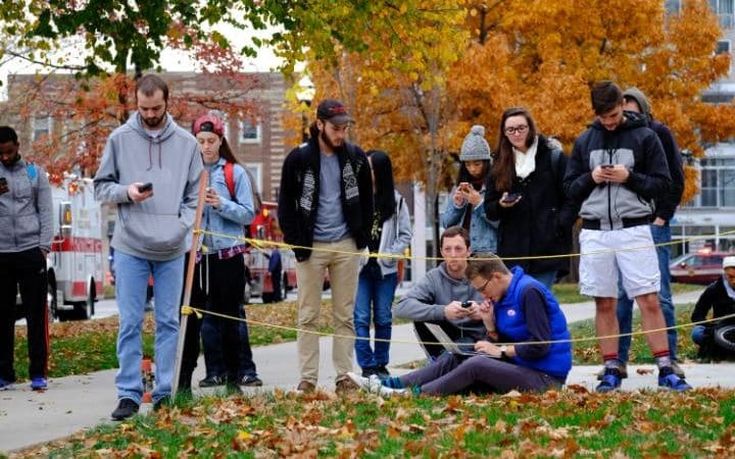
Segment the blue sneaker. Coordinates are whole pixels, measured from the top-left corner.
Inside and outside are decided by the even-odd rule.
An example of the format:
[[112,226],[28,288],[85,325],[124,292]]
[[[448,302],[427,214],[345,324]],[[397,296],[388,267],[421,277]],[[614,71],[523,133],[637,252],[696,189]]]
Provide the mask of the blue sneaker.
[[8,390],[12,388],[13,384],[11,381],[6,380],[2,378],[0,378],[0,391]]
[[596,387],[595,391],[599,393],[605,393],[618,390],[621,385],[622,378],[621,374],[619,370],[615,368],[606,368],[604,373],[602,376],[600,384]]
[[40,391],[48,389],[47,388],[47,382],[46,378],[40,377],[33,377],[30,385],[32,390],[36,391]]
[[687,391],[693,388],[685,381],[685,379],[678,376],[671,367],[664,367],[659,370],[658,384],[660,388],[676,391]]

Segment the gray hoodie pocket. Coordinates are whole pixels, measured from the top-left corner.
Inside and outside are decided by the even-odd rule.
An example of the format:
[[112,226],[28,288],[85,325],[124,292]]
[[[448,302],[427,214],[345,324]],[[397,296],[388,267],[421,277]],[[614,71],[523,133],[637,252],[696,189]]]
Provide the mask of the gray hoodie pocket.
[[133,248],[139,248],[142,252],[161,253],[175,252],[181,249],[185,239],[188,228],[180,221],[177,215],[163,214],[155,214],[140,212],[124,212],[123,219],[126,243]]

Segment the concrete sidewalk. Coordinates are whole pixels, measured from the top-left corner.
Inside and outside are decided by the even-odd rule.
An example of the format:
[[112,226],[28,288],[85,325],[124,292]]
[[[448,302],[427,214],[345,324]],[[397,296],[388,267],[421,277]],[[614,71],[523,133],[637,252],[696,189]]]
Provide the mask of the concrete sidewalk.
[[[114,385],[115,370],[106,370],[87,375],[50,379],[48,391],[41,393],[31,391],[27,382],[15,385],[13,389],[0,392],[0,452],[7,452],[67,436],[82,429],[90,428],[102,423],[111,422],[109,417],[116,404],[116,393]],[[254,348],[254,358],[261,378],[266,386],[248,391],[268,391],[278,388],[286,390],[294,389],[299,380],[296,362],[296,342]],[[685,364],[681,366],[687,372],[687,380],[695,387],[714,386],[735,387],[735,364]],[[408,370],[397,368],[406,363],[422,359],[424,355],[414,336],[412,326],[407,324],[394,327],[391,351],[391,370],[398,375]],[[646,374],[646,370],[655,370],[655,365],[629,366],[629,378],[624,380],[623,389],[655,388],[657,384],[656,373]],[[334,387],[334,373],[331,361],[331,338],[321,338],[320,386],[331,391]],[[592,390],[596,384],[595,373],[600,366],[575,366],[569,376],[567,384],[580,384]],[[594,317],[594,303],[588,302],[562,306],[570,322]],[[676,296],[675,300],[678,304],[696,301],[700,292],[691,292]],[[195,382],[204,377],[204,365],[201,359],[194,377]],[[215,389],[198,390],[194,393],[211,393]],[[143,412],[150,410],[150,405],[142,405]],[[643,370],[641,375],[637,372],[639,368]]]

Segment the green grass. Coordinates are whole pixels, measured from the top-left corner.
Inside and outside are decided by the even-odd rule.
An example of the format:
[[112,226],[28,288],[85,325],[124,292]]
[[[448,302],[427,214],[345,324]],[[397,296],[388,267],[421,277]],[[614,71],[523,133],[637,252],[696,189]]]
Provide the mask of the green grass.
[[106,425],[74,437],[22,452],[20,456],[87,457],[130,455],[134,456],[259,457],[303,456],[380,458],[387,457],[621,457],[695,457],[708,456],[731,457],[735,449],[735,390],[700,389],[684,394],[651,391],[598,395],[575,387],[557,392],[511,396],[421,397],[396,398],[385,400],[361,393],[340,397],[320,392],[307,395],[286,394],[282,392],[230,398],[205,397],[191,401],[179,401],[175,407],[114,425]]
[[[593,298],[579,294],[579,288],[578,284],[570,283],[564,283],[562,284],[554,284],[552,287],[552,292],[560,304],[570,304],[591,301],[594,299]],[[703,289],[703,286],[691,284],[671,283],[672,294],[676,294]]]

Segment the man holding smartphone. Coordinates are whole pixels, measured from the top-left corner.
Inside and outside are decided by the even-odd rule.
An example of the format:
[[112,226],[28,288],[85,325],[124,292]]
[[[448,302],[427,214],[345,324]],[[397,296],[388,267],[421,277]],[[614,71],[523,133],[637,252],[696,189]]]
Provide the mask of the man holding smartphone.
[[50,186],[45,171],[34,164],[27,163],[21,159],[17,134],[10,126],[0,126],[0,228],[0,328],[0,390],[8,389],[15,380],[14,361],[14,335],[16,292],[20,292],[27,323],[28,339],[29,372],[32,390],[45,390],[47,386],[48,332],[46,256],[50,250],[52,238],[52,198]]
[[564,180],[565,191],[576,204],[581,205],[580,216],[583,220],[580,244],[582,255],[580,261],[580,292],[594,297],[596,305],[596,328],[605,368],[601,381],[596,390],[604,393],[620,388],[622,364],[618,352],[619,327],[616,313],[619,272],[627,295],[639,304],[643,326],[649,346],[659,368],[659,387],[679,391],[691,389],[684,379],[674,374],[666,332],[660,331],[665,325],[658,299],[660,276],[656,253],[649,227],[653,214],[652,200],[662,195],[670,184],[670,177],[664,151],[656,134],[648,128],[645,119],[632,112],[623,112],[623,92],[611,81],[595,83],[591,91],[591,102],[598,120],[576,140]]
[[137,112],[110,135],[94,182],[96,199],[117,205],[117,219],[111,245],[115,249],[116,291],[120,320],[117,348],[119,368],[116,378],[118,405],[112,414],[113,420],[123,420],[138,412],[143,393],[140,370],[142,355],[141,334],[149,275],[153,277],[156,328],[155,345],[156,386],[153,394],[154,410],[169,401],[173,381],[179,325],[180,294],[182,289],[186,242],[194,221],[200,175],[203,165],[196,139],[187,131],[178,126],[167,112],[168,86],[159,76],[149,74],[141,77],[136,84]]

